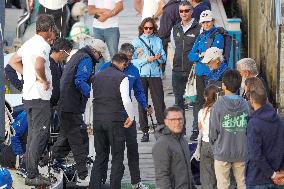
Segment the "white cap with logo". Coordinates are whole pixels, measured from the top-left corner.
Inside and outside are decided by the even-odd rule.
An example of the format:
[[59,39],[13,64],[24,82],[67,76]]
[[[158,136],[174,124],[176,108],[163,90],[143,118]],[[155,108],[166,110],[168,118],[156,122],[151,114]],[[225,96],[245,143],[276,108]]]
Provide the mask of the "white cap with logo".
[[205,53],[204,57],[201,61],[201,62],[206,64],[210,62],[212,60],[214,60],[218,58],[222,58],[223,56],[223,50],[216,47],[212,47],[208,49],[207,49]]
[[210,10],[206,10],[204,11],[200,14],[200,18],[199,23],[207,22],[208,21],[212,21],[214,18],[212,12]]

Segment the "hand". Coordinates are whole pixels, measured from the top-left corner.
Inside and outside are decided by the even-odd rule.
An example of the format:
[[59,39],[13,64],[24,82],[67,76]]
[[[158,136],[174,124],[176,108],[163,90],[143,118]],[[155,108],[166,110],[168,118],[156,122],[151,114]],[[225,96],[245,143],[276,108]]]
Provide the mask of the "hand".
[[272,179],[273,183],[277,185],[284,185],[284,172],[282,171],[280,172],[276,172],[276,176]]
[[161,58],[161,54],[157,53],[159,54],[156,54],[155,57],[156,59],[160,59]]
[[108,18],[107,14],[98,14],[100,15],[98,19],[97,20],[101,22],[105,22],[109,17]]
[[124,128],[128,128],[132,125],[133,121],[128,117],[124,124]]
[[146,109],[146,111],[149,115],[153,113],[153,108],[150,106],[149,105]]
[[91,75],[90,80],[89,78],[90,83],[93,83],[94,79],[94,75]]
[[155,56],[149,56],[147,59],[148,62],[154,62],[152,61],[156,60]]
[[205,53],[206,52],[202,52],[201,54],[200,52],[200,57],[204,57]]
[[44,81],[40,82],[43,84],[43,87],[46,92],[50,87],[50,82],[48,81]]

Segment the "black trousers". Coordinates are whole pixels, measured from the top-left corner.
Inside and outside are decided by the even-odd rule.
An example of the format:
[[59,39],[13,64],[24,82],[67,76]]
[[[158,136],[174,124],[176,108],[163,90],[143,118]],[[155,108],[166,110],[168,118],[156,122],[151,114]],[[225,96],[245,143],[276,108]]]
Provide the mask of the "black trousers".
[[[140,182],[141,180],[140,176],[139,161],[139,156],[137,138],[137,133],[136,124],[135,120],[130,128],[125,129],[126,143],[127,151],[127,155],[128,163],[131,179],[131,184],[136,184]],[[105,163],[104,161],[104,166],[102,174],[103,175],[102,179],[104,183],[107,179],[108,161],[106,161]]]
[[204,97],[205,83],[206,76],[196,76],[196,86],[197,96],[195,104],[194,102],[193,112],[193,116],[194,118],[192,128],[193,126],[193,131],[198,131],[198,113],[202,107],[205,101]]
[[[154,107],[156,119],[158,124],[164,124],[164,115],[165,107],[164,98],[164,94],[162,80],[160,77],[141,77],[141,79],[146,98],[148,104],[148,89],[150,89],[150,92]],[[140,127],[143,132],[143,133],[147,133],[149,130],[147,114],[147,113],[139,104],[139,121]]]
[[53,10],[46,8],[40,4],[39,5],[39,10],[38,14],[48,14],[53,15],[55,22],[55,23],[57,27],[60,31],[61,32],[60,37],[64,37],[63,38],[67,36],[68,24],[68,16],[70,11],[69,10],[68,6],[66,5],[61,9]]
[[61,112],[60,114],[61,122],[60,134],[58,135],[62,137],[61,139],[60,137],[56,140],[58,140],[64,143],[64,139],[69,144],[74,157],[75,163],[76,161],[76,165],[75,167],[78,173],[79,178],[84,179],[88,174],[87,165],[86,167],[88,152],[88,144],[87,146],[86,142],[88,139],[87,130],[82,128],[86,127],[85,123],[84,125],[82,114],[69,113],[65,112]]
[[91,189],[100,189],[104,174],[105,165],[108,161],[109,153],[109,148],[111,147],[112,160],[111,163],[110,186],[111,189],[121,189],[121,182],[124,172],[125,167],[123,163],[124,157],[125,142],[126,140],[125,133],[125,129],[123,126],[124,122],[119,121],[115,122],[106,120],[104,121],[98,121],[94,120],[94,143],[96,154],[95,160],[93,166],[91,175],[91,179],[89,187]]
[[28,131],[28,135],[26,149],[25,159],[28,178],[34,178],[39,175],[38,168],[38,164],[41,156],[46,146],[49,137],[50,121],[51,112],[50,111],[50,101],[48,100],[34,99],[36,100],[24,100],[25,109],[27,113]]

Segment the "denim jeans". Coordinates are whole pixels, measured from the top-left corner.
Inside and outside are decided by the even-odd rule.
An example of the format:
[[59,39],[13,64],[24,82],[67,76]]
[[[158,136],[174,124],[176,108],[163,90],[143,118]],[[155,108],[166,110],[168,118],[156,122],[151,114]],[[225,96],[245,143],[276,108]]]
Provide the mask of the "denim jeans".
[[111,57],[118,52],[118,47],[120,35],[120,32],[118,27],[114,27],[112,28],[104,28],[106,29],[100,28],[93,28],[93,34],[96,39],[99,39],[105,42],[108,48],[110,56]]
[[284,186],[279,186],[272,184],[264,184],[266,185],[261,185],[251,186],[247,186],[247,189],[284,189]]

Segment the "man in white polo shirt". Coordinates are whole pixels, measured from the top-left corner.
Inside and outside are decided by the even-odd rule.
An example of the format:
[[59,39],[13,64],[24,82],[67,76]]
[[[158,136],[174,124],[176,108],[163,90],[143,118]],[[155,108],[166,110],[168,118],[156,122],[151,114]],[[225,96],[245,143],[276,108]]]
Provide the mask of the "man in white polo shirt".
[[52,16],[43,14],[38,17],[36,24],[36,34],[22,45],[20,49],[12,56],[9,62],[13,69],[24,75],[23,76],[24,83],[23,86],[23,100],[27,114],[28,126],[28,136],[25,156],[26,160],[27,177],[25,180],[25,184],[31,186],[46,186],[50,185],[49,179],[43,177],[39,174],[38,167],[39,160],[45,148],[49,136],[50,120],[50,100],[52,92],[52,78],[50,68],[49,56],[50,48],[48,41],[52,36],[55,26],[54,18]]
[[120,34],[118,23],[118,19],[119,19],[117,14],[121,12],[123,9],[123,4],[122,0],[88,0],[88,9],[89,15],[94,15],[94,20],[93,25],[94,29],[93,31],[94,37],[103,41],[107,44],[109,52],[111,57],[118,52],[118,46],[119,42]]

